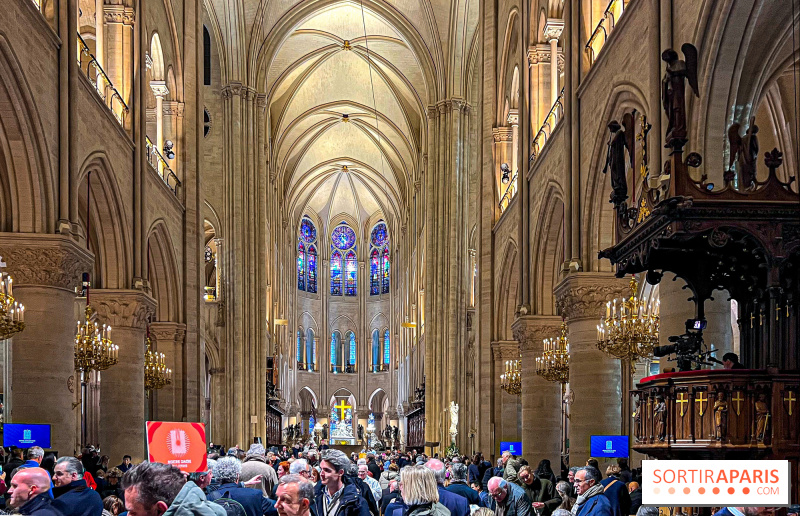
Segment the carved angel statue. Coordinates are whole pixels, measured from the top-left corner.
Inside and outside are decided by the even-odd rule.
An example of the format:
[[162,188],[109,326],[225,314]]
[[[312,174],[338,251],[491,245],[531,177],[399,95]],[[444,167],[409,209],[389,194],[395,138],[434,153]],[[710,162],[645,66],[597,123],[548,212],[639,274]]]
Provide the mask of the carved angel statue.
[[633,113],[624,113],[622,127],[615,119],[607,125],[611,134],[607,145],[608,147],[605,166],[603,171],[604,175],[610,170],[611,175],[612,193],[609,201],[618,207],[628,199],[626,149],[631,170],[634,166],[635,148],[635,125]]
[[729,170],[732,170],[734,162],[738,163],[739,189],[749,189],[755,187],[756,177],[757,161],[759,149],[758,139],[756,135],[758,131],[758,126],[754,124],[756,119],[752,118],[744,137],[740,136],[739,132],[741,127],[739,123],[733,123],[728,130],[728,138],[730,146],[730,153]]
[[453,441],[458,432],[457,428],[459,407],[455,402],[451,401],[449,406],[450,416],[450,424],[449,433]]
[[676,51],[667,48],[662,54],[662,60],[667,63],[665,74],[662,81],[662,102],[668,121],[665,142],[665,147],[681,149],[687,140],[685,89],[685,83],[686,79],[695,95],[699,97],[697,73],[698,57],[698,51],[693,45],[686,43],[680,47],[685,60],[680,60]]

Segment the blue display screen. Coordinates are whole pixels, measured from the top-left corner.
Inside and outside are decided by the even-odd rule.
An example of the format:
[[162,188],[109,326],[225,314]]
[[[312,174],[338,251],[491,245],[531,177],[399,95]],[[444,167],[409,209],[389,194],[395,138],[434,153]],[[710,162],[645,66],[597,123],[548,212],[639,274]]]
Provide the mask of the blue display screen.
[[43,424],[7,423],[3,425],[3,447],[15,446],[19,448],[29,448],[34,446],[38,446],[44,449],[49,449],[51,445],[51,425]]
[[591,435],[590,452],[591,457],[596,458],[627,458],[629,455],[629,437],[624,435]]
[[518,442],[502,441],[500,444],[500,454],[506,451],[510,451],[514,455],[518,456],[522,454],[522,442]]

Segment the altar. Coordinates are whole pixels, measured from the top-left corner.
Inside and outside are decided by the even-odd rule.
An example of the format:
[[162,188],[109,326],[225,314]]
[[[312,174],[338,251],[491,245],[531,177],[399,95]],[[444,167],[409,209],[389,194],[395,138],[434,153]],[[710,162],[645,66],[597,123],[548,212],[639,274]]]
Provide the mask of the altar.
[[341,400],[339,404],[333,406],[330,417],[330,431],[329,446],[339,449],[343,447],[357,447],[360,451],[360,446],[354,434],[353,427],[353,423],[352,406],[346,404],[345,400]]

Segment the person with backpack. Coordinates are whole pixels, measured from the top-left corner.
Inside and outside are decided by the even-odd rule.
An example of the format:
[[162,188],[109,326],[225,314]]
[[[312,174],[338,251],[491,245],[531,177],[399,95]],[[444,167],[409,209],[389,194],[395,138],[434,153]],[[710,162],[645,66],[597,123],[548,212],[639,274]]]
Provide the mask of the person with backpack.
[[[208,494],[207,499],[224,506],[227,512],[237,513],[237,504],[241,505],[244,513],[242,516],[278,516],[273,501],[264,497],[260,489],[250,489],[240,486],[239,481],[241,473],[241,462],[236,458],[229,455],[218,460],[213,470],[213,477],[218,479],[220,485],[216,490]],[[235,508],[232,512],[231,505]]]

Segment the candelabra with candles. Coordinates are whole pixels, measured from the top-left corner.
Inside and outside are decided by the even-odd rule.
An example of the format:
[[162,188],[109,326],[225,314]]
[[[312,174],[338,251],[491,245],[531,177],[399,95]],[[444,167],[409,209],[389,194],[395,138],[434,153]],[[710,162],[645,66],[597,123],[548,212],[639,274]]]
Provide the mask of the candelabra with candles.
[[145,372],[145,387],[149,395],[149,391],[157,390],[171,384],[172,371],[166,366],[164,353],[152,351],[151,340],[148,333],[146,341],[145,364],[144,362]]
[[83,288],[86,295],[87,303],[84,314],[84,320],[78,322],[74,346],[74,361],[76,371],[86,374],[93,370],[101,371],[109,368],[117,363],[119,347],[112,342],[111,335],[111,326],[106,324],[100,326],[96,321],[95,311],[89,303],[89,277],[87,272],[83,274]]
[[560,335],[557,337],[543,339],[543,351],[542,355],[536,358],[536,373],[547,381],[564,383],[568,382],[569,374],[569,363],[570,359],[569,350],[569,342],[567,334],[567,325],[564,319],[561,324]]
[[[24,316],[24,306],[16,301],[13,296],[13,279],[7,272],[0,272],[0,340],[5,340],[20,332],[25,329]],[[0,257],[0,266],[3,266],[2,257]]]
[[505,362],[505,372],[501,376],[501,388],[509,394],[519,396],[521,393],[521,360],[517,359],[518,360],[509,360]]
[[597,347],[602,351],[616,358],[623,360],[630,360],[632,366],[637,359],[651,357],[653,352],[653,346],[657,344],[659,339],[659,301],[650,300],[649,303],[638,296],[638,282],[633,275],[629,285],[631,293],[629,298],[615,299],[607,303],[606,314],[597,327]]

